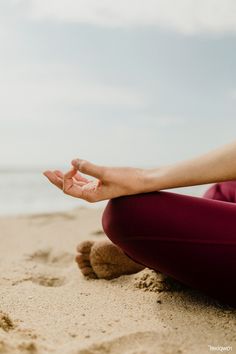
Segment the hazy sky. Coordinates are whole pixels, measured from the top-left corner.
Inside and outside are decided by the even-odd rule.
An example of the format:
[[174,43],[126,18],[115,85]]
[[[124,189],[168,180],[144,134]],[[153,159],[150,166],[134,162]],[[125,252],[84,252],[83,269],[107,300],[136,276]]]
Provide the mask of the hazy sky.
[[71,159],[78,156],[102,163],[116,164],[153,165],[183,159],[236,139],[236,2],[232,0],[144,0],[121,0],[117,2],[109,0],[0,0],[0,166],[29,166],[52,167],[67,166]]

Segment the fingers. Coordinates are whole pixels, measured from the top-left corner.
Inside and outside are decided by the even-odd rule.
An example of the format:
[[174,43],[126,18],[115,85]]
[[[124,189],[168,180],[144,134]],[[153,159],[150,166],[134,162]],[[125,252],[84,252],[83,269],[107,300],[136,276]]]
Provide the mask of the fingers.
[[64,178],[64,174],[60,171],[59,170],[55,170],[54,172],[59,178],[63,179]]
[[[50,182],[59,188],[64,191],[71,187],[74,183],[76,186],[83,187],[87,182],[83,182],[85,179],[86,181],[88,180],[84,178],[78,174],[76,170],[72,171],[69,171],[64,177],[64,174],[60,171],[59,170],[51,171],[48,170],[43,173],[48,179]],[[63,187],[64,183],[64,179],[66,179],[66,185],[64,189]],[[75,176],[74,177],[70,177],[74,174],[75,172]]]
[[47,177],[49,181],[63,191],[64,193],[74,197],[80,198],[86,200],[90,202],[94,202],[100,200],[99,194],[99,188],[102,182],[100,180],[84,182],[80,181],[80,176],[77,180],[75,177],[77,174],[77,172],[74,168],[68,172],[64,176],[61,171],[45,171],[43,174]]
[[71,179],[76,175],[77,171],[74,167],[73,169],[72,169],[68,172],[64,174],[64,179]]
[[68,172],[64,174],[63,183],[63,192],[67,194],[68,194],[69,190],[73,187],[74,181],[73,177],[74,177],[77,172],[75,168],[72,169]]
[[64,173],[63,184],[63,191],[64,193],[74,197],[81,198],[82,196],[82,188],[85,183],[83,182],[78,182],[75,178],[77,171],[74,167],[73,169],[68,172],[65,175]]
[[88,161],[79,159],[74,159],[73,161],[72,159],[72,164],[74,167],[76,169],[83,173],[94,177],[100,179],[102,179],[104,174],[104,167],[96,165]]
[[55,173],[56,171],[54,172],[50,171],[46,171],[43,173],[45,177],[47,177],[49,181],[60,189],[63,189],[63,179],[60,177]]
[[[85,178],[77,172],[73,178],[75,183],[76,184],[80,186],[82,186],[87,183],[89,182],[89,180]],[[57,176],[63,180],[64,179],[64,175],[61,171],[57,170],[54,171],[54,172]]]
[[77,172],[77,173],[74,177],[76,181],[85,183],[89,183],[89,180],[81,175],[81,174]]

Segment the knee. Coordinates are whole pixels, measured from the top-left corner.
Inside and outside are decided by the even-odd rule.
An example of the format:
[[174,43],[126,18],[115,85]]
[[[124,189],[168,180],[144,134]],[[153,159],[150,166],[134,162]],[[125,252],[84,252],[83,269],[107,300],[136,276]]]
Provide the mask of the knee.
[[163,192],[154,192],[152,193],[147,193],[135,195],[130,195],[112,199],[109,201],[103,213],[102,220],[102,225],[105,233],[111,241],[121,247],[131,242],[137,237],[137,234],[143,235],[146,233],[152,233],[155,228],[156,231],[157,223],[161,229],[163,224],[169,223],[169,215],[166,211],[170,208],[173,203],[173,199],[171,193]]
[[118,197],[120,198],[110,199],[103,213],[102,218],[102,223],[103,229],[108,238],[115,244],[120,245],[121,241],[124,237],[126,220],[127,214],[125,211],[126,204],[125,201],[125,197]]
[[203,197],[203,198],[212,199],[217,199],[218,195],[219,197],[220,191],[220,184],[218,183],[216,183],[212,185],[204,192]]
[[226,182],[221,182],[213,184],[204,194],[203,197],[205,198],[217,200],[232,202],[236,203],[236,181],[224,181]]

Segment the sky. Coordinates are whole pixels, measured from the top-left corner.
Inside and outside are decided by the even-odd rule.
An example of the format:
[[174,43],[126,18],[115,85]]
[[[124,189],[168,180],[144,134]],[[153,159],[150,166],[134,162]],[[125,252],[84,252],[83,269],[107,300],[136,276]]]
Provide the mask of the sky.
[[189,158],[236,139],[236,2],[232,0],[145,0],[122,0],[118,2],[107,0],[1,0],[0,5],[0,169],[65,168],[69,165],[72,158],[79,157],[103,164],[147,166],[156,166]]

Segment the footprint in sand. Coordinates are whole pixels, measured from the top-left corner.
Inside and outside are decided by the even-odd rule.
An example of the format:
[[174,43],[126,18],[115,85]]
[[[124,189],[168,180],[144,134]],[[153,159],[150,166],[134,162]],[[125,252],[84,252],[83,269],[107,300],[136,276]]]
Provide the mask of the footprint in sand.
[[[83,349],[79,350],[76,354],[112,354],[119,354],[123,353],[136,354],[151,354],[164,353],[164,352],[180,354],[183,351],[176,344],[174,348],[170,348],[170,345],[168,343],[168,338],[164,339],[163,337],[163,333],[159,332],[151,331],[145,332],[137,332],[126,335],[113,339],[109,341],[100,342],[99,344],[95,344]],[[165,350],[168,348],[167,352]]]
[[11,354],[15,353],[28,354],[35,354],[39,353],[37,346],[34,342],[30,341],[23,341],[23,342],[17,338],[15,338],[14,341],[10,340],[0,340],[0,353],[3,354]]
[[39,353],[38,349],[35,343],[31,341],[32,342],[23,341],[23,342],[17,338],[15,338],[14,341],[10,340],[0,340],[0,353],[3,354],[11,354],[15,353],[28,354],[35,354]]
[[51,250],[53,249],[47,248],[49,249],[44,249],[38,250],[31,254],[27,256],[27,260],[32,261],[39,263],[45,264],[51,266],[61,267],[65,267],[69,266],[73,263],[74,259],[74,255],[70,253],[64,252],[58,252],[56,253]]
[[[43,265],[49,267],[55,267],[64,268],[70,266],[74,260],[74,255],[66,252],[56,252],[49,248],[45,249],[41,249],[37,250],[33,253],[26,256],[26,260]],[[66,284],[66,279],[64,276],[51,274],[45,268],[45,272],[43,271],[35,274],[31,274],[23,279],[15,281],[13,285],[17,285],[26,281],[30,281],[41,286],[50,287],[58,287],[62,286]]]
[[15,327],[14,323],[13,322],[9,316],[7,314],[0,311],[0,328],[6,332],[10,332],[9,331],[14,329]]
[[[37,336],[32,330],[25,328],[21,328],[20,323],[23,321],[17,320],[13,321],[7,313],[0,311],[0,335],[1,333],[0,342],[0,354],[11,354],[15,353],[30,354],[37,354],[38,350],[37,346],[34,340]],[[2,329],[2,334],[1,332]]]
[[63,277],[57,277],[46,275],[37,275],[39,276],[34,276],[28,279],[31,281],[41,286],[50,287],[58,287],[63,286],[66,282],[65,278]]
[[54,276],[46,274],[40,274],[36,275],[33,275],[13,282],[12,285],[15,286],[22,283],[30,281],[41,286],[50,287],[58,287],[62,286],[66,284],[66,278],[61,276]]
[[40,225],[44,225],[55,221],[56,220],[61,219],[68,220],[72,220],[76,219],[77,215],[71,212],[58,212],[56,213],[44,213],[32,215],[31,214],[30,219],[31,223],[36,223]]
[[18,349],[20,353],[34,354],[38,353],[38,350],[36,344],[34,342],[30,342],[26,343],[24,342],[18,345]]

